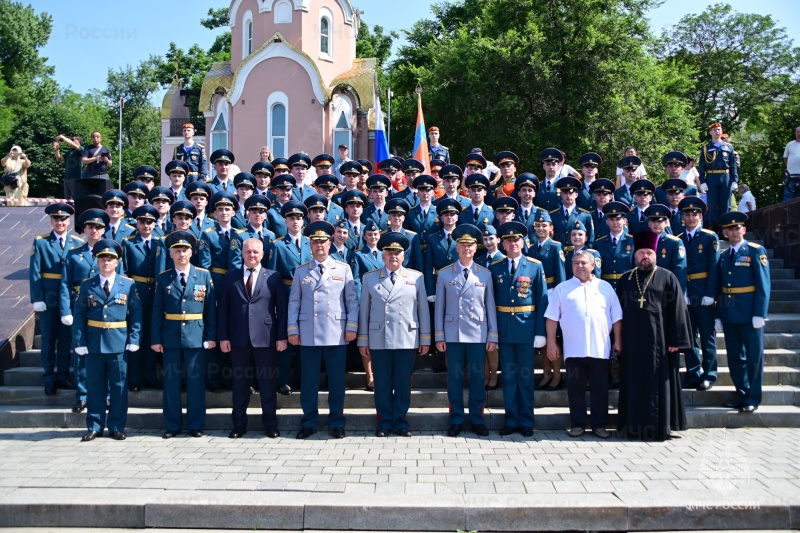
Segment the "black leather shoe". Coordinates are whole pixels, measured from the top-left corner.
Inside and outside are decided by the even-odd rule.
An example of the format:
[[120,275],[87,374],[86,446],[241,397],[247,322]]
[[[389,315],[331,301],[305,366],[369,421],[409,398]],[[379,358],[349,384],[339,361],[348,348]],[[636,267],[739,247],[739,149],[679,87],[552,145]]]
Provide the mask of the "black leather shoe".
[[70,390],[75,390],[75,385],[73,381],[68,379],[64,380],[65,379],[59,379],[61,380],[56,380],[55,384],[57,389]]
[[57,391],[57,387],[56,387],[55,383],[51,382],[45,384],[44,388],[44,392],[46,396],[52,396],[56,395]]
[[756,411],[758,407],[757,406],[749,405],[744,405],[740,407],[739,412],[745,414],[750,414]]
[[592,433],[597,437],[602,439],[606,439],[610,438],[610,432],[605,428],[602,427],[598,428],[592,429]]
[[109,433],[109,435],[112,439],[120,441],[126,439],[126,435],[121,431],[114,431]]
[[573,427],[567,431],[568,436],[572,438],[577,438],[582,436],[585,432],[585,428],[576,426],[577,427]]
[[278,392],[282,395],[289,395],[293,392],[291,388],[288,384],[284,384],[279,387]]
[[222,392],[222,387],[217,384],[207,384],[206,388],[207,392],[218,393]]
[[299,439],[305,439],[316,433],[318,431],[314,428],[310,427],[302,427],[300,431],[297,433],[296,438]]
[[162,436],[163,439],[170,439],[175,437],[179,434],[182,433],[178,430],[174,431],[170,430],[167,430]]
[[454,424],[450,426],[448,430],[447,435],[451,437],[455,437],[459,435],[462,431],[463,430],[462,425]]
[[199,438],[204,436],[204,434],[202,430],[190,430],[189,433],[191,437],[195,438]]
[[404,428],[404,429],[397,430],[397,434],[401,437],[411,437],[414,435],[413,434],[408,428]]
[[703,380],[697,387],[696,390],[699,391],[705,391],[709,390],[713,387],[713,383],[707,380]]
[[81,437],[81,442],[87,442],[91,441],[100,436],[101,436],[99,432],[94,431],[90,431]]
[[280,437],[280,432],[276,427],[266,428],[266,435],[267,437],[272,439]]
[[380,438],[384,438],[388,437],[388,432],[387,430],[379,429],[377,430],[376,431],[375,436]]
[[246,432],[246,430],[241,430],[233,429],[229,434],[229,438],[232,439],[237,439],[242,437]]
[[340,439],[345,437],[345,431],[343,427],[334,427],[330,429],[329,433],[333,438]]
[[506,436],[511,435],[517,432],[517,428],[508,426],[504,426],[499,432],[499,436]]
[[738,409],[742,407],[743,406],[742,399],[740,398],[735,398],[735,399],[724,402],[723,405],[724,407],[732,409]]
[[472,431],[477,435],[483,437],[488,436],[489,434],[489,429],[484,425],[477,425],[472,427]]
[[72,412],[75,413],[80,413],[86,409],[86,402],[82,400],[80,400],[76,402],[76,403],[72,408]]
[[533,436],[534,432],[533,428],[531,427],[521,427],[519,431],[522,436],[525,437],[529,437]]

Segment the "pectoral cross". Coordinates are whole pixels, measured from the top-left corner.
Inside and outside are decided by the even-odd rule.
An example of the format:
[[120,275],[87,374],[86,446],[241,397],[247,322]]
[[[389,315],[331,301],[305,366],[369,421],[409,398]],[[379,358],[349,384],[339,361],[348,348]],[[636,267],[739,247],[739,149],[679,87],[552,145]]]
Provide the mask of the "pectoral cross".
[[643,308],[645,303],[646,303],[646,300],[643,295],[636,301],[638,301],[640,305],[640,309],[642,309]]

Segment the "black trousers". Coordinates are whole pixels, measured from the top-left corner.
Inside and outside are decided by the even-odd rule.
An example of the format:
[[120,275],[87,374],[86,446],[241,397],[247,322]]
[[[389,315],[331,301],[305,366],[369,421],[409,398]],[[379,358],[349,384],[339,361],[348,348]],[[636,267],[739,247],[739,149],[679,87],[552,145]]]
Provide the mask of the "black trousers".
[[569,407],[572,427],[586,428],[587,424],[586,395],[586,385],[588,381],[590,391],[592,428],[605,428],[608,422],[608,396],[609,382],[608,378],[609,366],[609,360],[589,357],[568,357],[565,361]]
[[232,418],[234,429],[243,431],[247,429],[247,409],[250,399],[250,386],[254,379],[258,381],[262,414],[262,421],[265,428],[277,427],[277,374],[275,352],[274,348],[255,348],[250,344],[245,348],[232,348],[231,354],[231,362],[233,382],[232,393]]

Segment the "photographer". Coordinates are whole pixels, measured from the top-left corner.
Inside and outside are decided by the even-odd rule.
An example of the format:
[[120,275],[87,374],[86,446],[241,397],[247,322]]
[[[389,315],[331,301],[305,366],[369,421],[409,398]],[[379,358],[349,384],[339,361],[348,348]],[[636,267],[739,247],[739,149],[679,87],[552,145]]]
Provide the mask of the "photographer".
[[784,178],[785,187],[784,192],[784,201],[788,201],[800,196],[800,126],[795,128],[795,140],[790,141],[786,146],[783,156],[783,160],[786,167]]
[[0,181],[2,181],[4,188],[6,197],[16,201],[11,205],[27,205],[28,188],[27,177],[27,171],[31,163],[20,147],[15,145],[11,149],[8,155],[1,160],[3,171]]
[[101,144],[102,137],[100,132],[95,130],[91,133],[92,145],[83,150],[82,163],[86,166],[82,177],[87,177],[109,179],[108,170],[112,163],[111,156],[109,149]]
[[[53,141],[53,147],[55,151],[55,160],[60,163],[65,162],[64,199],[72,199],[74,191],[74,180],[79,179],[81,176],[83,161],[83,156],[82,137],[78,135],[73,135],[70,139],[64,135],[60,135]],[[61,154],[59,141],[66,143],[70,148],[65,157]]]

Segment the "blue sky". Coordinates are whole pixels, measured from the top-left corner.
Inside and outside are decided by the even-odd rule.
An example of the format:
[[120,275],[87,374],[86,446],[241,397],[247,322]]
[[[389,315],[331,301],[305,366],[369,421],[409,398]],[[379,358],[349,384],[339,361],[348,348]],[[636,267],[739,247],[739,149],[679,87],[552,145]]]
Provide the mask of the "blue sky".
[[[172,40],[185,49],[196,43],[208,49],[217,33],[201,27],[198,21],[205,16],[209,8],[228,6],[229,2],[222,0],[195,0],[181,2],[158,0],[139,0],[135,2],[102,2],[82,0],[47,2],[46,11],[52,15],[54,26],[51,39],[41,52],[56,69],[55,78],[60,86],[82,93],[95,89],[105,89],[107,70],[137,64],[152,54],[163,56]],[[353,0],[354,7],[364,11],[363,20],[371,26],[380,25],[387,30],[400,30],[409,28],[416,21],[430,16],[431,0]],[[789,36],[800,35],[800,13],[794,0],[728,0],[737,11],[772,15],[778,25],[786,28]],[[684,14],[701,12],[707,6],[718,2],[705,0],[667,0],[658,8],[650,13],[651,26],[659,36],[662,29],[676,24]],[[42,10],[40,1],[34,9]]]

